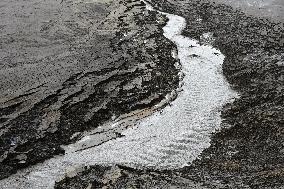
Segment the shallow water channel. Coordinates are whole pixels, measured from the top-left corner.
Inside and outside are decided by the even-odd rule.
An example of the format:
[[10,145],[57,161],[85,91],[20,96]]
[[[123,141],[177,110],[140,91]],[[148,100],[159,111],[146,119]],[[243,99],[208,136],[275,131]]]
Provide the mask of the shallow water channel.
[[[53,188],[55,180],[67,170],[77,165],[108,164],[122,164],[134,167],[151,167],[157,169],[174,169],[182,167],[190,163],[198,157],[204,149],[210,147],[210,137],[212,133],[221,128],[221,122],[220,111],[223,105],[238,96],[229,86],[222,74],[221,68],[224,58],[220,51],[207,45],[200,45],[197,41],[181,35],[182,31],[187,24],[184,18],[176,15],[161,13],[167,16],[169,20],[167,24],[164,28],[164,36],[171,40],[177,45],[178,51],[177,55],[180,60],[183,75],[184,73],[183,83],[177,97],[169,106],[165,107],[162,111],[158,111],[147,117],[135,122],[134,126],[122,132],[124,136],[90,148],[78,150],[78,145],[89,144],[94,140],[91,135],[86,136],[75,144],[66,147],[66,154],[63,156],[58,156],[35,166],[20,171],[16,174],[6,179],[0,181],[0,188],[13,189],[22,188]],[[114,123],[108,126],[113,129],[120,124]],[[147,8],[151,10],[151,6],[147,5]],[[99,136],[103,138],[107,136]]]

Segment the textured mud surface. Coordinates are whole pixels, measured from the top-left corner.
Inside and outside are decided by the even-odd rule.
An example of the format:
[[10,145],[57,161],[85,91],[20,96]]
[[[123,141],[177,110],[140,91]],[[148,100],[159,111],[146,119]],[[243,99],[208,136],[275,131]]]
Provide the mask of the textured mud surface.
[[[113,178],[108,180],[113,184],[108,188],[120,188],[126,184],[136,183],[131,188],[168,188],[172,187],[189,188],[282,188],[284,184],[284,173],[283,150],[284,134],[283,130],[284,120],[283,112],[284,108],[284,77],[283,19],[272,5],[267,6],[273,10],[274,15],[265,16],[261,15],[261,11],[252,11],[246,3],[239,6],[247,14],[226,5],[199,0],[187,1],[167,0],[169,1],[151,1],[163,11],[183,16],[187,21],[187,27],[183,34],[202,41],[202,34],[211,32],[213,45],[220,49],[226,57],[223,67],[224,74],[233,87],[240,92],[241,97],[233,103],[225,106],[222,115],[224,119],[223,123],[224,127],[221,131],[213,136],[211,147],[204,151],[198,160],[194,161],[192,165],[179,170],[163,173],[154,171],[159,177],[151,177],[150,182],[145,179],[139,183],[140,178],[149,178],[152,173],[136,171],[127,174],[112,182]],[[94,178],[95,172],[101,169],[100,167],[91,167],[87,171],[94,171],[84,184],[93,188],[97,186],[105,186],[101,179]],[[85,178],[84,176],[74,177],[73,179],[67,178],[57,184],[57,188],[72,188],[76,179]],[[194,186],[184,185],[188,180],[195,181]],[[272,1],[278,4],[276,8],[282,9],[281,2]],[[232,127],[226,128],[227,123]],[[119,170],[124,172],[125,167]],[[80,174],[90,173],[84,171]],[[124,178],[132,177],[121,181]],[[144,183],[151,183],[149,186]],[[227,3],[230,1],[222,1]],[[84,183],[80,181],[76,183]]]
[[150,106],[159,102],[168,93],[178,87],[178,71],[174,65],[176,61],[172,56],[172,51],[176,49],[173,44],[162,35],[162,27],[165,23],[165,17],[152,12],[142,13],[146,6],[139,1],[58,1],[53,0],[49,1],[0,1],[1,12],[0,63],[1,68],[0,73],[0,122],[1,126],[0,153],[0,178],[7,177],[18,169],[23,168],[64,152],[60,146],[71,142],[77,139],[80,132],[97,127],[106,120],[113,119],[124,113]]
[[[0,66],[1,88],[0,111],[1,131],[0,148],[1,158],[0,175],[3,179],[20,168],[25,167],[63,152],[60,145],[72,142],[80,136],[78,132],[98,127],[100,123],[132,110],[151,106],[159,101],[169,92],[178,86],[177,71],[174,66],[175,60],[170,56],[175,46],[162,36],[162,27],[165,23],[165,18],[153,12],[141,16],[141,9],[146,7],[139,1],[93,1],[86,4],[79,1],[44,1],[38,4],[33,0],[29,6],[15,1],[1,1],[1,37]],[[106,167],[98,166],[75,168],[66,172],[66,177],[56,183],[56,188],[235,188],[284,188],[284,115],[284,68],[283,9],[283,1],[254,1],[252,5],[249,1],[211,0],[194,0],[190,1],[178,0],[153,0],[152,4],[163,11],[183,16],[188,23],[183,35],[199,40],[201,44],[205,42],[202,36],[205,32],[213,38],[210,43],[217,47],[226,57],[223,67],[223,72],[230,83],[242,95],[239,99],[223,108],[223,129],[212,137],[211,147],[205,150],[200,157],[187,167],[173,171],[137,170],[120,166]],[[48,13],[43,16],[37,15],[35,10]],[[37,18],[33,23],[29,21]]]
[[234,8],[239,9],[244,12],[250,15],[256,16],[261,18],[265,18],[272,19],[278,21],[283,21],[284,19],[284,1],[280,0],[209,0],[209,2],[214,2],[219,4],[223,4],[231,6]]
[[283,144],[284,136],[283,130],[284,86],[283,77],[284,73],[283,22],[272,19],[258,18],[246,15],[227,6],[200,1],[193,1],[189,2],[179,1],[169,1],[169,3],[164,5],[168,10],[185,16],[189,25],[183,34],[199,39],[202,34],[208,32],[212,32],[215,39],[214,45],[217,46],[226,57],[223,67],[224,73],[229,81],[241,94],[241,98],[237,100],[232,104],[228,104],[223,111],[224,123],[228,123],[233,126],[228,129],[224,129],[213,137],[213,142],[210,148],[204,152],[201,159],[196,161],[191,167],[185,168],[182,172],[186,175],[196,175],[191,177],[204,182],[208,184],[212,187],[221,188],[243,188],[247,187],[256,188],[276,187],[283,186]]
[[54,189],[79,189],[84,188],[97,189],[101,188],[118,189],[127,188],[136,189],[140,188],[151,189],[155,188],[159,189],[161,188],[165,189],[176,188],[204,189],[207,188],[190,180],[185,178],[181,177],[181,174],[177,173],[163,172],[164,173],[148,170],[138,170],[132,169],[128,167],[119,166],[107,167],[95,166],[90,167],[82,167],[80,172],[74,178],[72,175],[68,176],[63,180],[59,181]]
[[[166,97],[158,104],[150,108],[133,111],[88,132],[84,132],[84,137],[70,145],[64,146],[66,150],[64,155],[58,156],[39,164],[22,170],[6,179],[0,181],[0,186],[8,189],[20,188],[18,189],[31,188],[35,189],[48,188],[53,188],[55,181],[65,176],[76,176],[76,171],[80,171],[80,165],[125,165],[142,169],[153,168],[161,170],[167,170],[181,168],[189,164],[199,156],[203,150],[210,146],[210,139],[211,133],[219,129],[221,121],[220,110],[224,104],[236,96],[235,91],[231,90],[223,75],[221,70],[224,57],[221,52],[209,45],[200,45],[197,40],[190,39],[180,34],[186,26],[186,21],[183,17],[159,12],[168,18],[167,24],[163,28],[163,35],[176,44],[178,53],[175,51],[171,54],[180,59],[180,66],[177,62],[176,66],[181,67],[180,76],[179,88],[166,95]],[[154,111],[159,109],[170,101],[171,106],[167,106],[161,111]],[[147,13],[147,10],[154,10],[148,3],[143,13]],[[118,134],[124,137],[114,139]],[[131,121],[134,125],[129,129]],[[147,118],[142,118],[148,114]],[[177,96],[173,101],[171,100]],[[190,183],[183,183],[187,185]]]

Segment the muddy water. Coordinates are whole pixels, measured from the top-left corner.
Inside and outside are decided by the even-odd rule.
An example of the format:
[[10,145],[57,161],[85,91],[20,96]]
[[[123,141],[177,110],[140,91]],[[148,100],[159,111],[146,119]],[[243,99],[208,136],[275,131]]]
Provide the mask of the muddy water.
[[[82,149],[85,146],[92,144],[100,144],[98,140],[104,141],[107,138],[111,139],[111,132],[98,137],[86,136],[75,144],[66,147],[67,152],[65,156],[56,157],[36,166],[21,171],[7,179],[0,181],[0,188],[14,189],[19,188],[53,188],[54,181],[67,170],[72,175],[73,166],[85,164],[123,164],[135,167],[153,167],[157,169],[170,169],[183,167],[198,157],[202,151],[210,145],[210,137],[213,132],[220,128],[221,121],[220,114],[220,108],[227,102],[237,96],[235,92],[231,90],[228,84],[222,74],[221,67],[224,57],[218,50],[208,46],[199,45],[197,41],[188,38],[181,35],[182,30],[186,26],[186,22],[184,18],[174,15],[163,13],[170,19],[164,29],[164,35],[178,46],[178,54],[184,75],[182,90],[178,95],[177,99],[161,111],[135,122],[134,126],[122,132],[124,137],[112,140],[92,148]],[[121,126],[121,121],[116,123],[107,125],[107,129],[111,130]],[[152,9],[149,5],[147,8]],[[124,125],[129,121],[125,121]]]

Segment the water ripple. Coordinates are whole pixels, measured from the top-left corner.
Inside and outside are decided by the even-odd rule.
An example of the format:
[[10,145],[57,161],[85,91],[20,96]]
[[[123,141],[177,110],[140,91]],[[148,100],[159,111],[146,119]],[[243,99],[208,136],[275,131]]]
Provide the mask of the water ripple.
[[[227,82],[223,77],[221,69],[224,57],[219,50],[215,49],[210,46],[202,46],[196,41],[181,35],[182,31],[186,25],[185,19],[179,16],[163,13],[170,19],[164,29],[164,35],[178,46],[178,56],[180,60],[184,74],[182,90],[179,94],[177,99],[161,111],[141,120],[133,127],[126,130],[122,133],[125,137],[115,139],[98,146],[78,151],[71,151],[78,145],[85,143],[89,145],[95,137],[105,140],[106,136],[102,135],[87,136],[77,143],[69,146],[69,152],[64,156],[53,158],[37,165],[21,171],[7,179],[0,181],[0,188],[53,188],[54,181],[60,175],[65,172],[66,168],[79,164],[124,164],[135,167],[153,167],[157,169],[175,169],[186,165],[196,159],[204,149],[210,147],[210,137],[215,130],[220,129],[221,121],[220,110],[225,103],[237,96],[235,92],[231,90]],[[110,126],[110,131],[120,125],[125,125],[125,122]],[[109,138],[113,137],[110,132]]]

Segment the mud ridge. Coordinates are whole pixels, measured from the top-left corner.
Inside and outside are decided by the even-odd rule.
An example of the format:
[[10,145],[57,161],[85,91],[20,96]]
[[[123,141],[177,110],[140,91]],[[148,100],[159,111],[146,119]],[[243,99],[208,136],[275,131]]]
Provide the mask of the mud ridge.
[[[74,36],[69,36],[67,31],[55,31],[66,38],[64,42],[72,52],[66,57],[54,55],[55,59],[50,61],[68,61],[72,59],[77,61],[77,66],[66,75],[61,69],[54,75],[59,74],[60,79],[55,81],[39,80],[37,86],[31,87],[20,86],[22,90],[18,90],[12,95],[8,94],[1,97],[1,107],[0,172],[0,178],[4,178],[14,173],[19,169],[32,165],[64,152],[60,145],[71,143],[79,138],[78,133],[95,128],[114,117],[139,109],[153,106],[161,101],[167,93],[178,87],[179,82],[178,71],[174,65],[178,60],[172,58],[172,51],[176,50],[175,46],[162,35],[162,28],[166,21],[164,17],[154,12],[145,12],[145,5],[139,1],[117,1],[107,4],[88,3],[82,7],[82,2],[75,3],[67,2],[62,3],[62,9],[68,10],[68,6],[76,9],[81,8],[81,12],[76,12],[76,19],[72,18],[67,22],[61,23],[51,19],[47,25],[38,34],[56,42],[58,36],[52,31],[62,27],[69,27],[70,31],[74,32]],[[81,26],[82,22],[88,22],[83,19],[88,19],[89,30]],[[44,60],[36,60],[36,64]],[[8,69],[18,69],[16,63],[14,68]],[[93,20],[97,15],[99,20]],[[6,85],[13,82],[9,80]],[[101,10],[98,15],[97,9]],[[43,73],[46,68],[42,67]],[[79,39],[74,38],[79,35]],[[12,74],[9,79],[13,79]]]
[[[71,188],[81,183],[92,188],[108,186],[108,188],[118,188],[128,186],[135,188],[168,188],[172,187],[189,188],[269,188],[279,188],[284,186],[283,173],[283,127],[284,88],[283,84],[284,64],[283,37],[284,29],[282,21],[250,15],[227,5],[204,0],[182,1],[171,0],[159,1],[151,0],[151,4],[162,11],[179,15],[185,17],[187,21],[187,27],[182,34],[198,40],[202,43],[209,43],[221,50],[226,57],[223,66],[223,71],[227,79],[235,89],[239,91],[241,97],[233,103],[227,104],[223,109],[222,115],[223,119],[223,129],[212,137],[211,147],[205,150],[200,157],[189,166],[182,169],[166,172],[146,170],[142,171],[134,170],[127,172],[128,168],[122,167],[117,168],[121,174],[117,177],[111,177],[107,179],[110,184],[106,185],[105,178],[101,178],[101,167],[88,167],[86,171],[79,172],[79,176],[65,179],[57,183],[57,188]],[[208,35],[210,40],[204,40],[204,34]],[[154,172],[158,177],[150,176]]]

